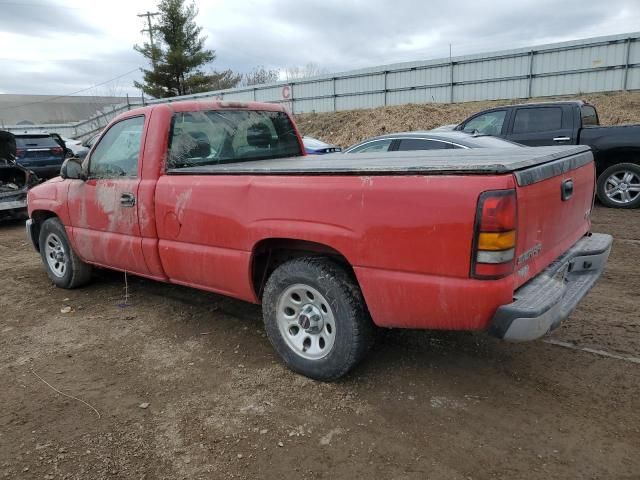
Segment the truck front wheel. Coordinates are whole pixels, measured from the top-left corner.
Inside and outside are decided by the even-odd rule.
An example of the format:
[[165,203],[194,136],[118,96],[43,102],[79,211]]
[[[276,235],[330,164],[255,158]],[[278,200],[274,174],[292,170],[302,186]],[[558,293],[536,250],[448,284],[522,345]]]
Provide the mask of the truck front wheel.
[[608,168],[598,176],[597,187],[597,191],[598,197],[602,204],[608,207],[617,208],[636,208],[640,206],[640,166],[632,163],[619,163]]
[[64,227],[60,221],[56,218],[50,218],[44,221],[40,229],[39,240],[39,247],[44,266],[51,281],[58,287],[69,289],[78,287],[88,283],[91,277],[92,270],[91,266],[81,261],[72,249]]
[[304,257],[291,260],[277,267],[270,277],[265,287],[263,299],[263,317],[268,338],[279,355],[289,368],[308,377],[319,380],[333,380],[345,374],[363,358],[372,344],[374,327],[368,314],[362,294],[356,282],[344,267],[326,258]]

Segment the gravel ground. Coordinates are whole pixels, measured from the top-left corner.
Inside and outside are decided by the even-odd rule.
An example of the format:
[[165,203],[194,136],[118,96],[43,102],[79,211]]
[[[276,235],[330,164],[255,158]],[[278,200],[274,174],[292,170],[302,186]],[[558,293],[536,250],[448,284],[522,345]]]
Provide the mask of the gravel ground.
[[[0,224],[0,254],[3,260],[0,315],[0,476],[24,479],[172,479],[257,478],[530,479],[569,478],[632,479],[640,476],[640,364],[538,341],[526,344],[507,344],[478,333],[387,331],[367,359],[347,377],[335,383],[319,383],[291,373],[279,362],[266,339],[257,307],[219,296],[129,277],[126,306],[124,274],[101,272],[89,287],[72,291],[56,289],[49,283],[37,256],[25,239],[21,222]],[[637,264],[640,253],[640,211],[594,210],[594,230],[617,236],[605,276],[566,323],[551,338],[580,347],[601,350],[623,357],[640,357],[640,275]]]

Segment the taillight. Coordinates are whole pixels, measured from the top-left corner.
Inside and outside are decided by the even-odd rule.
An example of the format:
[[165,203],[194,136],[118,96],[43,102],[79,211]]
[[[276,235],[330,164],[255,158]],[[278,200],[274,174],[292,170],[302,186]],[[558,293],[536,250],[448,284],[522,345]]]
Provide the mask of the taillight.
[[19,158],[24,156],[26,152],[26,150],[22,148],[17,148],[16,151],[16,158]]
[[471,277],[483,279],[498,279],[509,275],[513,272],[517,237],[517,206],[515,189],[483,192],[479,198],[475,222],[471,264]]
[[62,147],[58,146],[51,149],[52,153],[57,155],[65,153]]

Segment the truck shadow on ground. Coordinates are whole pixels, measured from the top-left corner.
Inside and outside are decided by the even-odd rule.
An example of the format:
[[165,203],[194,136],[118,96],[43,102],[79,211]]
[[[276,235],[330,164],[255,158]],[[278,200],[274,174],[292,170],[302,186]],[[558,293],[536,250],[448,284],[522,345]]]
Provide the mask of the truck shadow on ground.
[[[158,282],[129,275],[127,280],[128,312],[153,310],[154,321],[159,321],[168,334],[180,338],[196,337],[206,330],[212,337],[223,338],[240,329],[248,329],[252,332],[264,332],[261,306],[227,297],[186,287]],[[352,378],[366,372],[373,374],[378,370],[384,370],[442,364],[450,367],[455,364],[472,370],[483,363],[508,365],[512,358],[514,346],[494,339],[481,332],[462,332],[427,330],[377,329],[376,340],[371,352],[354,373],[347,375],[343,381],[348,382]],[[125,282],[123,273],[99,269],[96,273],[92,284],[83,289],[108,290],[109,302],[122,306],[125,301]],[[262,334],[253,337],[254,349],[276,358],[267,338]],[[102,293],[95,294],[104,297]]]

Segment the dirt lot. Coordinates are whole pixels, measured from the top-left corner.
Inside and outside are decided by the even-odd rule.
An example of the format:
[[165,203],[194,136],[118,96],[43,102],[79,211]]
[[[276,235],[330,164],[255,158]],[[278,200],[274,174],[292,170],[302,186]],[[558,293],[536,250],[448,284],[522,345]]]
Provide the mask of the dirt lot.
[[[37,256],[24,239],[22,223],[0,224],[0,254],[3,261],[0,311],[0,474],[7,478],[139,479],[216,478],[253,478],[534,479],[565,478],[640,479],[640,364],[538,341],[520,345],[501,343],[482,334],[402,331],[386,332],[366,361],[345,379],[327,385],[295,375],[279,364],[264,335],[259,308],[219,296],[129,277],[129,304],[124,306],[124,275],[102,272],[89,287],[73,291],[58,290],[49,283]],[[614,250],[604,278],[553,338],[618,355],[640,357],[640,272],[640,212],[596,209],[593,229],[616,235]],[[90,403],[100,415],[82,402],[56,393],[43,380],[62,392]]]
[[[345,111],[329,113],[296,115],[296,121],[302,133],[343,147],[347,147],[367,138],[378,135],[406,131],[431,129],[442,125],[458,123],[472,114],[485,109],[501,105],[523,103],[524,100],[498,100],[494,101],[471,102],[452,104],[412,104],[364,110]],[[640,92],[616,92],[603,94],[586,94],[575,97],[543,98],[525,100],[528,102],[576,99],[586,100],[596,106],[602,125],[614,125],[634,123],[640,123]]]

